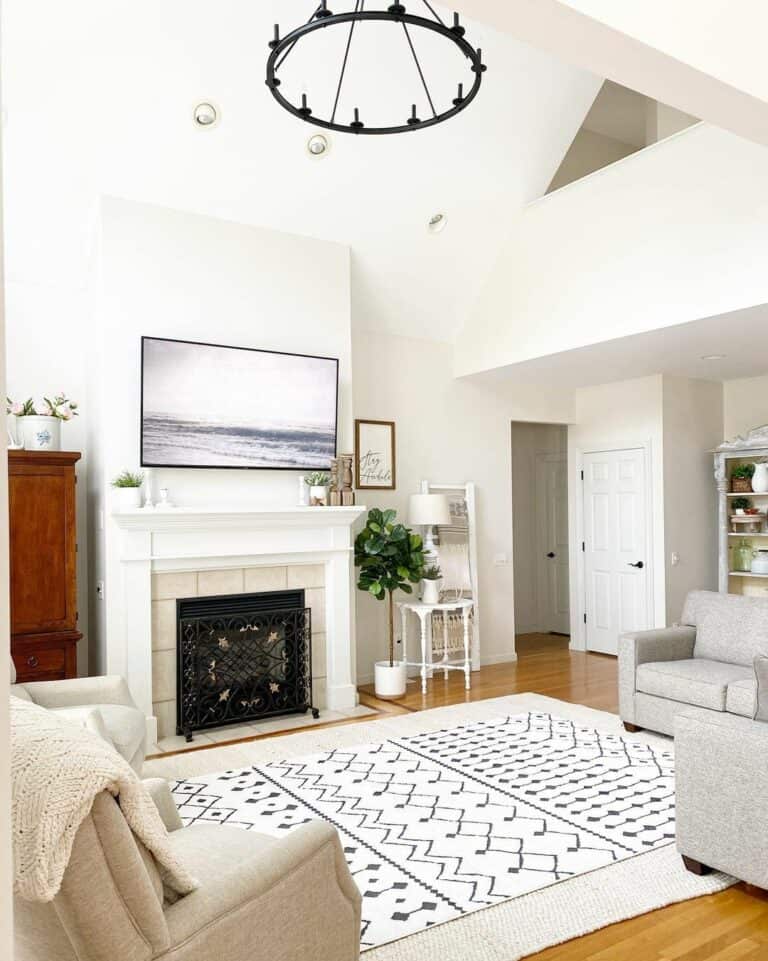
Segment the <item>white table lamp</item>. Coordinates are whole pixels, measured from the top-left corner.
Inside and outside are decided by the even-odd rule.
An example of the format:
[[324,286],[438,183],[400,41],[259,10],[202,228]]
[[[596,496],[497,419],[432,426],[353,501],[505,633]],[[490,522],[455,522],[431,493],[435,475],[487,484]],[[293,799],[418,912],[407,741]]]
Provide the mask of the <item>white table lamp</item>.
[[451,521],[448,498],[444,495],[438,494],[416,494],[410,496],[409,507],[409,524],[425,528],[425,553],[428,558],[428,565],[438,565],[438,554],[433,537],[433,527],[439,525],[448,525]]

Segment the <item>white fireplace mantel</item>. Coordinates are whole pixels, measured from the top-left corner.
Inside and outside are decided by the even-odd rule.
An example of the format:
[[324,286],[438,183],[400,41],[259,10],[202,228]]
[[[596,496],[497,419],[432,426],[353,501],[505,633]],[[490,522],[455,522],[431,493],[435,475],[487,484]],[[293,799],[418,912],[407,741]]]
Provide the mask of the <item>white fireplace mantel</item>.
[[353,542],[356,527],[366,509],[362,507],[301,507],[285,509],[263,510],[209,508],[139,509],[110,515],[117,535],[121,590],[112,599],[108,636],[108,662],[123,670],[138,706],[146,713],[149,739],[156,740],[157,726],[152,707],[152,572],[158,572],[299,564],[323,564],[325,568],[327,708],[334,711],[352,709],[356,705]]

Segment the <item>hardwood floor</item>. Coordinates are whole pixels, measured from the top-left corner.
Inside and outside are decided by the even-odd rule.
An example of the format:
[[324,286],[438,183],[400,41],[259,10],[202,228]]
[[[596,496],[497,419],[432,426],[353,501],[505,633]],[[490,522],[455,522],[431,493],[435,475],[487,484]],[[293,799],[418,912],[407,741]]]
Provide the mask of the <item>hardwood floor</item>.
[[[535,954],[527,961],[768,961],[768,892],[742,884],[718,894],[670,906]],[[453,671],[445,681],[440,675],[430,681],[427,695],[422,695],[417,685],[410,685],[405,696],[395,702],[376,699],[371,687],[360,688],[360,701],[385,713],[406,713],[456,703],[531,691],[606,711],[618,712],[615,657],[569,651],[567,637],[534,634],[517,637],[518,662],[485,667],[472,677],[472,690],[465,693],[462,675]]]

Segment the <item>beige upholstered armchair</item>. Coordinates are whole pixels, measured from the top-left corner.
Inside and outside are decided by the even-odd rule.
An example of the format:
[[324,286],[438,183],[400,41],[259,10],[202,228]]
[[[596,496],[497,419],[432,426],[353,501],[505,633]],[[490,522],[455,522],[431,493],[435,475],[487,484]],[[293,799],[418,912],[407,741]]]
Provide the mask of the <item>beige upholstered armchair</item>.
[[114,746],[140,776],[146,752],[146,723],[144,715],[135,705],[125,680],[119,676],[105,676],[15,684],[15,669],[11,660],[11,695],[30,701],[93,730]]
[[201,884],[197,890],[171,903],[165,901],[160,876],[151,854],[135,839],[114,798],[105,792],[96,797],[92,810],[78,831],[59,895],[50,903],[33,903],[15,899],[16,961],[215,961],[357,961],[359,956],[360,894],[350,875],[335,829],[322,822],[310,822],[280,840],[216,824],[183,828],[166,782],[146,781],[169,832],[178,857]]

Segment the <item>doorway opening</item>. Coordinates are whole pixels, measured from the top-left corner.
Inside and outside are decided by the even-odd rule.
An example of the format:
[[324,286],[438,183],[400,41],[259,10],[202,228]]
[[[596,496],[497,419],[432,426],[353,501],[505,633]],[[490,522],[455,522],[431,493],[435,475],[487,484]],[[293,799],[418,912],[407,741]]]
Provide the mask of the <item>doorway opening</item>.
[[568,486],[568,433],[566,425],[512,421],[511,430],[514,601],[516,645],[524,652],[551,649],[553,644],[568,648],[570,629]]

